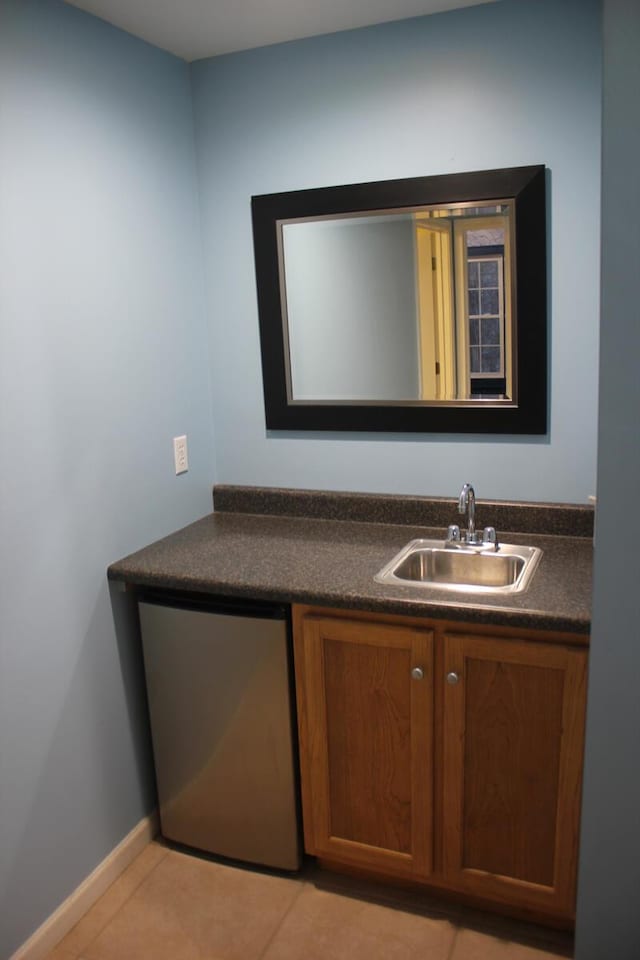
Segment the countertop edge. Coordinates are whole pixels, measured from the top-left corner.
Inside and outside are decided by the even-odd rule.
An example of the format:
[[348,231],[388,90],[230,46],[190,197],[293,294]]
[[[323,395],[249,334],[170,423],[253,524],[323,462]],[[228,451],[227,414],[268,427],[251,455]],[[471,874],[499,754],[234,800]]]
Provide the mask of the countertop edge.
[[107,566],[107,579],[140,588],[146,587],[224,597],[321,606],[394,615],[445,620],[582,635],[590,633],[590,541],[580,538],[529,533],[520,540],[540,545],[547,556],[548,567],[537,572],[538,581],[523,594],[477,600],[471,594],[428,596],[411,588],[396,588],[383,592],[372,575],[410,539],[427,536],[441,538],[445,532],[438,528],[414,528],[410,533],[404,525],[342,521],[332,519],[228,513],[212,513]]
[[107,572],[108,580],[136,588],[151,588],[199,593],[216,597],[263,600],[276,603],[303,604],[348,610],[441,620],[458,620],[464,622],[574,634],[588,637],[591,627],[590,618],[560,616],[540,611],[496,607],[489,604],[478,605],[470,603],[431,601],[422,597],[415,599],[369,597],[354,593],[349,595],[320,591],[305,590],[295,591],[245,586],[239,583],[185,577],[180,579],[162,574],[140,573],[116,568],[120,564],[111,564]]

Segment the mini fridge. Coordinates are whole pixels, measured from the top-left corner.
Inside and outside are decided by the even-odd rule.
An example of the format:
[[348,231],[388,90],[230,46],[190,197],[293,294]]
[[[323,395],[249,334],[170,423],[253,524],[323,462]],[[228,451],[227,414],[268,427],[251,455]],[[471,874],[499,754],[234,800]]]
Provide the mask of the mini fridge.
[[143,592],[138,600],[162,835],[169,840],[221,856],[288,870],[299,869],[301,856],[292,701],[290,628],[288,607],[246,601],[224,601]]

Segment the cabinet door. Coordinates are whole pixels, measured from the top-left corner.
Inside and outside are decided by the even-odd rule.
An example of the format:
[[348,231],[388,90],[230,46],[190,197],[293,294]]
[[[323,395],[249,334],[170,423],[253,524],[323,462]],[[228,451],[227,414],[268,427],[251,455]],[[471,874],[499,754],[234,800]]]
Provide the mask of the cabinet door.
[[443,837],[443,866],[447,885],[481,896],[570,916],[574,909],[585,702],[586,651],[556,646],[451,634],[445,636],[443,691],[444,714]]
[[414,877],[427,875],[431,867],[432,810],[433,640],[431,631],[354,620],[308,615],[302,621],[302,627],[296,631],[295,641],[305,845],[307,852],[330,859]]

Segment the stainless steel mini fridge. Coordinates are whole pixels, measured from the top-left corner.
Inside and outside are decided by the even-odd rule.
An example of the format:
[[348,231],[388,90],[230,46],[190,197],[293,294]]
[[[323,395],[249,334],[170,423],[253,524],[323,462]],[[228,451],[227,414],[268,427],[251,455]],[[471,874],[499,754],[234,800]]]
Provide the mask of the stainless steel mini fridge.
[[287,608],[252,602],[215,602],[160,595],[142,595],[139,606],[162,835],[167,839],[218,855],[293,871],[300,866],[300,852],[290,675],[290,646]]

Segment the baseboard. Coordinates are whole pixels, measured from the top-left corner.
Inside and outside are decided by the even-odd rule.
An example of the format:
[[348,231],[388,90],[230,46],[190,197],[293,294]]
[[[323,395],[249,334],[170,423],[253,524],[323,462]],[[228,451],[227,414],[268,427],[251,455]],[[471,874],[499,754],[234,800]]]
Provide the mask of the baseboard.
[[149,816],[142,819],[130,832],[14,954],[9,960],[43,960],[127,867],[159,832],[159,823],[157,811],[153,811]]

